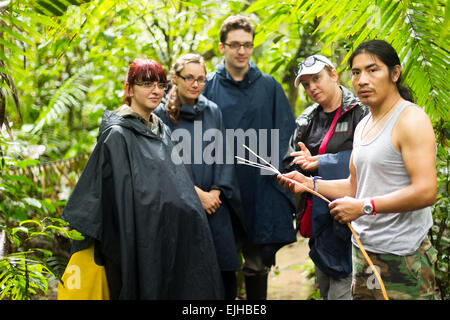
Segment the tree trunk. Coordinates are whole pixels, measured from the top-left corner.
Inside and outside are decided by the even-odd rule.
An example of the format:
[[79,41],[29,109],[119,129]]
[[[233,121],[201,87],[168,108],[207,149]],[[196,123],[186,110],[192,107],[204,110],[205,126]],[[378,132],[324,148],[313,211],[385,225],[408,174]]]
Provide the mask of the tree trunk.
[[289,63],[286,68],[286,74],[284,78],[283,77],[283,82],[289,84],[288,98],[289,102],[295,116],[297,113],[297,108],[298,88],[295,87],[295,79],[297,74],[298,68],[298,63],[305,58],[312,54],[314,49],[314,44],[317,38],[317,34],[312,34],[313,31],[319,26],[320,20],[316,18],[313,24],[304,25],[300,39],[300,43],[295,54],[293,58]]

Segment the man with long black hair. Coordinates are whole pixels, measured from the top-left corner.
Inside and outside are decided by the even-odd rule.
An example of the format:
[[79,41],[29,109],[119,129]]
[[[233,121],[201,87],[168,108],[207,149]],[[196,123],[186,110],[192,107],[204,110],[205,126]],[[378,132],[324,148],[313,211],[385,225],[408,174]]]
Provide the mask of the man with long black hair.
[[[350,174],[347,179],[337,180],[319,180],[315,181],[296,172],[291,172],[284,177],[279,175],[280,183],[291,192],[301,192],[305,190],[301,184],[296,184],[285,177],[293,179],[331,199],[336,199],[329,204],[330,212],[339,223],[350,222],[360,240],[380,274],[390,299],[434,299],[435,282],[433,266],[436,259],[436,252],[426,235],[433,224],[430,206],[435,202],[437,187],[435,159],[436,149],[434,131],[430,120],[424,111],[412,102],[411,92],[401,82],[401,67],[399,58],[394,48],[383,40],[373,40],[359,44],[349,59],[354,90],[363,104],[369,106],[370,112],[359,124],[355,131],[354,146],[350,162]],[[353,238],[353,299],[382,299],[380,286],[357,246]]]

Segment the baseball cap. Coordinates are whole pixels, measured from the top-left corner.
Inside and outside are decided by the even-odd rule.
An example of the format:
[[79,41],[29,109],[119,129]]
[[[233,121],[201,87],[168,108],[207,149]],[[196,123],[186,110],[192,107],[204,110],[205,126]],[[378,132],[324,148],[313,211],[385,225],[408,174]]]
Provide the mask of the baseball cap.
[[313,55],[308,57],[302,62],[299,65],[298,73],[296,78],[295,81],[295,87],[299,87],[298,86],[300,82],[300,78],[302,75],[313,74],[319,73],[325,66],[326,65],[328,65],[334,68],[334,66],[328,58],[322,55]]

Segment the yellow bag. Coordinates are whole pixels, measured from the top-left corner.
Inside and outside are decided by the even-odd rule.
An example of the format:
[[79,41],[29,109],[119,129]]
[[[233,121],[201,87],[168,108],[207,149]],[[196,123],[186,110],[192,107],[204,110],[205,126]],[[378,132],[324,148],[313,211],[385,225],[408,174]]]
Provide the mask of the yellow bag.
[[104,266],[97,265],[94,260],[94,244],[91,244],[88,248],[77,252],[72,255],[61,279],[63,283],[60,282],[58,285],[57,300],[109,300],[110,298],[108,285]]

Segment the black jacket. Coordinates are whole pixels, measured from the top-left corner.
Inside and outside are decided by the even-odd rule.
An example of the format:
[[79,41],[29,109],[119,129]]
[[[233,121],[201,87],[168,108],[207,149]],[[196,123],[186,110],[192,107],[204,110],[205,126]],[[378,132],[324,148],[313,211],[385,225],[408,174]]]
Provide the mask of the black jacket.
[[[158,135],[149,129],[139,119],[131,117],[123,117],[106,110],[101,125],[97,144],[63,212],[63,218],[89,239],[94,239],[105,261],[108,280],[112,298],[127,299],[219,299],[223,297],[219,270],[211,234],[205,214],[188,171],[184,165],[175,165],[171,157],[175,156],[168,128],[160,121]],[[81,249],[87,245],[85,240],[83,243],[75,242],[74,247]]]
[[[361,119],[368,113],[368,109],[366,106],[362,105],[358,98],[353,95],[349,90],[342,86],[340,86],[342,90],[342,106],[338,118],[336,128],[328,144],[327,145],[325,153],[336,153],[345,150],[351,150],[353,146],[353,136],[355,128]],[[296,120],[296,128],[289,141],[289,146],[283,160],[283,168],[284,172],[287,172],[295,170],[302,172],[301,168],[291,161],[295,158],[290,156],[291,152],[300,151],[300,147],[298,146],[298,142],[303,142],[314,117],[317,115],[320,105],[316,103],[305,109],[301,115]]]
[[[337,223],[330,214],[327,203],[321,199],[304,192],[299,198],[297,206],[297,225],[300,221],[300,216],[307,207],[307,200],[311,198],[312,208],[312,234],[309,241],[310,251],[309,255],[317,267],[326,274],[334,278],[343,278],[348,276],[352,270],[350,231],[347,226]],[[335,129],[325,149],[325,153],[319,155],[319,162],[318,175],[327,180],[348,178],[349,172],[349,161],[353,144],[354,130],[361,119],[367,114],[368,110],[349,90],[342,86],[342,102]],[[314,118],[318,112],[320,106],[316,103],[306,109],[296,120],[296,129],[290,140],[289,149],[283,161],[284,172],[297,170],[309,176],[309,172],[303,172],[300,167],[292,162],[293,158],[289,154],[300,149],[298,142],[303,142]]]

